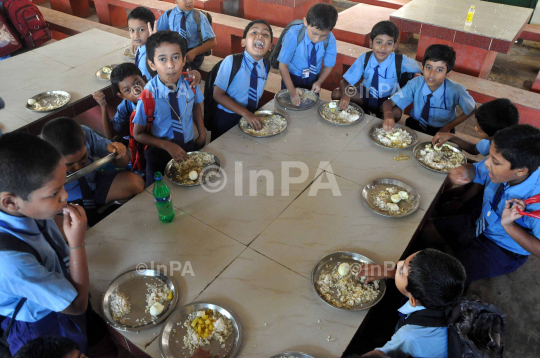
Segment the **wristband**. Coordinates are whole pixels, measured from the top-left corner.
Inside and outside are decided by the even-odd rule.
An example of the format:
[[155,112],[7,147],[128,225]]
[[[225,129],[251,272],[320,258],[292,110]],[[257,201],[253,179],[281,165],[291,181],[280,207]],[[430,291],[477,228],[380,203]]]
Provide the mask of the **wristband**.
[[70,250],[76,250],[82,248],[86,247],[85,246],[85,243],[82,244],[82,245],[74,247],[69,247]]

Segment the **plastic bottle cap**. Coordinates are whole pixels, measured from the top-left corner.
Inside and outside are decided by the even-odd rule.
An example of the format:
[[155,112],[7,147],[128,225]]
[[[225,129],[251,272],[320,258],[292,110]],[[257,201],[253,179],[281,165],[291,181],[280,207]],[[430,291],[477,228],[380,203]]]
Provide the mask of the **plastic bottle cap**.
[[155,172],[154,177],[155,180],[160,180],[162,179],[162,175],[161,172]]

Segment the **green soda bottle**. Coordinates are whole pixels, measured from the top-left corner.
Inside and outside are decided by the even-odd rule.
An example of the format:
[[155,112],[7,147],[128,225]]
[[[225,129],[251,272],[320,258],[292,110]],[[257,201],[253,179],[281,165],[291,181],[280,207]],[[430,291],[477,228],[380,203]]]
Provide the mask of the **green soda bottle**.
[[161,172],[156,172],[154,175],[155,181],[153,191],[153,193],[158,212],[159,220],[164,223],[168,223],[172,221],[175,215],[169,188],[163,180]]

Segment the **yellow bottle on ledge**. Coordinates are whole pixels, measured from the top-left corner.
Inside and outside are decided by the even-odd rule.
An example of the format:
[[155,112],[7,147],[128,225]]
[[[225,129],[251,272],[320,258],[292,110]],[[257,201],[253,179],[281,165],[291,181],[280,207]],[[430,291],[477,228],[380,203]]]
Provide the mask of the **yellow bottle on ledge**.
[[471,26],[472,24],[473,17],[475,13],[475,7],[476,6],[472,5],[469,10],[466,18],[465,25],[467,26]]

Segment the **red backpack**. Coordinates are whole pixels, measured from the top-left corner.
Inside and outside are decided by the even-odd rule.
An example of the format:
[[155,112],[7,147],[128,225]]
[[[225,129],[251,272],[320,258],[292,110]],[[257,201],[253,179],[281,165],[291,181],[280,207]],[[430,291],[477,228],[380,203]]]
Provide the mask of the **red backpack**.
[[8,56],[7,55],[14,52],[22,47],[22,46],[16,35],[11,28],[9,24],[3,16],[0,11],[0,57]]
[[30,49],[39,46],[48,41],[52,38],[50,30],[47,24],[37,6],[29,0],[0,0],[0,5],[4,7],[4,12],[10,21],[14,29],[20,34],[26,45],[26,47]]
[[[137,111],[135,109],[130,116],[130,128],[129,147],[131,154],[131,165],[133,171],[146,171],[146,164],[144,155],[144,151],[148,146],[140,143],[135,140],[133,131],[134,127],[133,120]],[[144,89],[139,98],[143,102],[145,114],[147,117],[146,133],[150,133],[154,119],[155,101],[152,94],[148,89]]]

